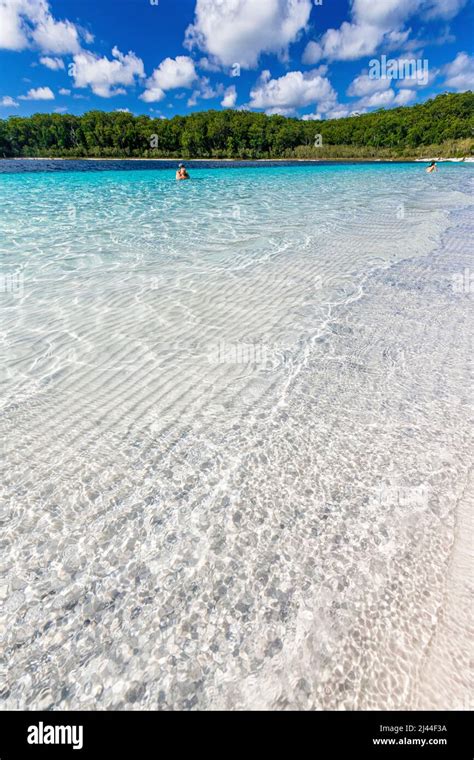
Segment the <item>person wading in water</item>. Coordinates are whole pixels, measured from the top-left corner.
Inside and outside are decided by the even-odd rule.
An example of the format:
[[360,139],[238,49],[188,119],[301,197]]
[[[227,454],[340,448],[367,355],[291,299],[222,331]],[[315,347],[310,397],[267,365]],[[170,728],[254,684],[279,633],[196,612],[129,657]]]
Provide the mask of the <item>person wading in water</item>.
[[176,175],[176,179],[179,180],[185,180],[190,179],[190,177],[188,173],[184,164],[180,162]]

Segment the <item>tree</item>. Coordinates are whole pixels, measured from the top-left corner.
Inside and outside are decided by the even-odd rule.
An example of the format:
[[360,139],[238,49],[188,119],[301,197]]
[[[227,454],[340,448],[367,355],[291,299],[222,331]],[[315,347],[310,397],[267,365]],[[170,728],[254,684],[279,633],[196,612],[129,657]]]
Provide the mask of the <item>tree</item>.
[[[31,156],[145,157],[230,158],[273,158],[298,156],[317,157],[337,155],[402,155],[425,146],[461,140],[472,141],[474,133],[474,93],[446,93],[422,104],[379,111],[341,119],[316,122],[246,111],[214,110],[166,119],[152,119],[144,115],[136,117],[127,112],[90,111],[80,117],[66,114],[36,114],[28,118],[13,116],[4,121],[0,120],[0,157]],[[322,134],[322,148],[314,148],[315,134]]]

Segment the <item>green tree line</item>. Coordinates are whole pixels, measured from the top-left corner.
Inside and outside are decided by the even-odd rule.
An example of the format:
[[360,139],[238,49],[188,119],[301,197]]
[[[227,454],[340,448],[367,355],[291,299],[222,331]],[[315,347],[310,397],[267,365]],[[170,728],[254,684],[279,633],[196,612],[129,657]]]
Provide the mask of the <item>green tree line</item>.
[[0,157],[134,157],[236,158],[241,159],[343,156],[383,155],[401,156],[418,153],[424,146],[461,145],[464,153],[472,153],[474,148],[474,93],[444,94],[422,104],[374,112],[335,120],[311,121],[246,111],[210,111],[164,119],[153,119],[145,115],[135,116],[126,112],[90,111],[81,116],[53,114],[36,114],[30,117],[12,117],[0,121]]

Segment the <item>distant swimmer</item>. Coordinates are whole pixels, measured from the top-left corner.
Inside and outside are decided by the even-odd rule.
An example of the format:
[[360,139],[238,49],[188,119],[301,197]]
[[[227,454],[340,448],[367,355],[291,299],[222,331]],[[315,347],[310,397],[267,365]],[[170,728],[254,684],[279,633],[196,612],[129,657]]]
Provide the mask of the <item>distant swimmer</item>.
[[429,166],[426,170],[427,173],[431,173],[437,171],[437,166],[435,161],[432,161]]
[[176,180],[186,180],[190,179],[190,175],[188,173],[184,164],[180,162],[176,176]]

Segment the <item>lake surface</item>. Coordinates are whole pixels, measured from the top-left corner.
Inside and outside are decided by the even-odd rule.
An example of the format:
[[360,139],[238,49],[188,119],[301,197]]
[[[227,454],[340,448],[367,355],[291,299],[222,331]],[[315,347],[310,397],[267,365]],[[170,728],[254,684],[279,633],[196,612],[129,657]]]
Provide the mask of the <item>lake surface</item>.
[[419,164],[189,164],[192,182],[174,182],[175,162],[0,161],[0,381],[2,592],[5,615],[3,646],[9,667],[0,696],[5,707],[37,709],[467,709],[469,688],[469,595],[472,589],[468,514],[471,455],[473,280],[471,259],[473,166],[445,164],[432,176]]

